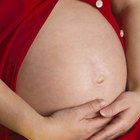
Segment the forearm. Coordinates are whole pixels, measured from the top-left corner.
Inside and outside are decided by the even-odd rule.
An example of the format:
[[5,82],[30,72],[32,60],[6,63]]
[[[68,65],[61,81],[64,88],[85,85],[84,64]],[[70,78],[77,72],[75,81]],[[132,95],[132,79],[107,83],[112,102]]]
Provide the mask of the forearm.
[[33,132],[36,131],[32,128],[36,128],[36,127],[40,122],[42,118],[38,113],[25,102],[19,97],[11,90],[6,85],[1,79],[0,81],[0,124],[1,124],[18,133],[26,137],[26,138],[31,136],[31,137],[37,132]]
[[121,24],[123,29],[124,29],[125,35],[125,44],[127,49],[126,54],[127,65],[128,71],[127,85],[127,89],[131,91],[132,90],[140,90],[140,13],[140,1],[139,1],[135,0],[137,1],[131,3],[124,8],[119,15],[120,17]]

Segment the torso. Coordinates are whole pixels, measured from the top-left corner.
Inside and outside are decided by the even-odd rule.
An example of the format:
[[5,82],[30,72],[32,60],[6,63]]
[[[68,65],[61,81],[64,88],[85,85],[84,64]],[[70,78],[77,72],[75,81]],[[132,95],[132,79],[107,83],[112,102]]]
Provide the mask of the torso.
[[41,29],[29,50],[23,62],[18,75],[17,83],[17,87],[16,87],[18,95],[21,97],[41,114],[46,115],[53,112],[63,108],[74,106],[87,102],[96,98],[101,98],[105,99],[107,103],[111,102],[120,94],[125,90],[126,84],[126,65],[125,56],[121,44],[117,35],[112,27],[109,23],[96,8],[93,7],[88,4],[78,1],[64,0],[60,0],[57,4],[47,20]]

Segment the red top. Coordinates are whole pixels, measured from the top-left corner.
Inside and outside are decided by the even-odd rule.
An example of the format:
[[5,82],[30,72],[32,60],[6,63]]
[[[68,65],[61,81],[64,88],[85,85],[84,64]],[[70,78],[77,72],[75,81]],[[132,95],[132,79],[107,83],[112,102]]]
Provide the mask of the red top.
[[[4,0],[0,2],[0,77],[15,93],[16,91],[16,81],[18,72],[21,65],[31,45],[38,33],[44,23],[54,7],[57,4],[58,0],[11,0]],[[112,14],[110,0],[101,0],[103,1],[103,5],[101,8],[97,8],[96,5],[96,0],[81,0],[85,2],[86,2],[96,7],[103,15],[109,22],[112,26],[116,32],[120,40],[125,51],[126,49],[124,45],[124,41],[122,37],[120,35],[120,28],[118,24]],[[25,140],[25,138],[2,126],[0,128],[0,140]],[[131,131],[122,137],[119,138],[119,140],[139,140],[140,138],[139,130],[140,128],[140,119],[135,125]]]

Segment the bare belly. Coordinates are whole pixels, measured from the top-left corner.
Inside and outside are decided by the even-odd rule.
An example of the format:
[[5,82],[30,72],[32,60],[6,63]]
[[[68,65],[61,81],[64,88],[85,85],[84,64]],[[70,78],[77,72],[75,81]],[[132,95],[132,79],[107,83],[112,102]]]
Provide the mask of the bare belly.
[[17,83],[17,87],[16,87],[18,95],[20,96],[35,109],[42,115],[46,115],[53,112],[64,108],[78,105],[92,100],[97,98],[101,98],[105,99],[108,104],[114,100],[119,94],[125,90],[126,84],[126,65],[125,56],[120,42],[113,28],[97,9],[85,3],[75,0],[71,1],[67,0],[60,0],[57,4],[49,17],[37,36],[27,54],[23,62],[18,74]]

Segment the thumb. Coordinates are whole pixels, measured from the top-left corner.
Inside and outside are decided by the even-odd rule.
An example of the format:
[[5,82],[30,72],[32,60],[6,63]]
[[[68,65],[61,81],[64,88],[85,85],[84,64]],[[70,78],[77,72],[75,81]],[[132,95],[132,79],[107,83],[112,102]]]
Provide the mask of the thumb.
[[105,101],[102,99],[96,99],[94,100],[79,106],[75,107],[75,108],[77,112],[79,116],[80,114],[80,117],[85,117],[89,115],[91,119],[92,118],[94,117],[98,115],[95,115],[95,114],[102,109],[105,105]]
[[125,103],[125,101],[121,100],[120,101],[118,100],[116,101],[102,109],[101,111],[100,109],[100,114],[105,117],[112,117],[125,110],[128,108],[128,105],[129,104]]

